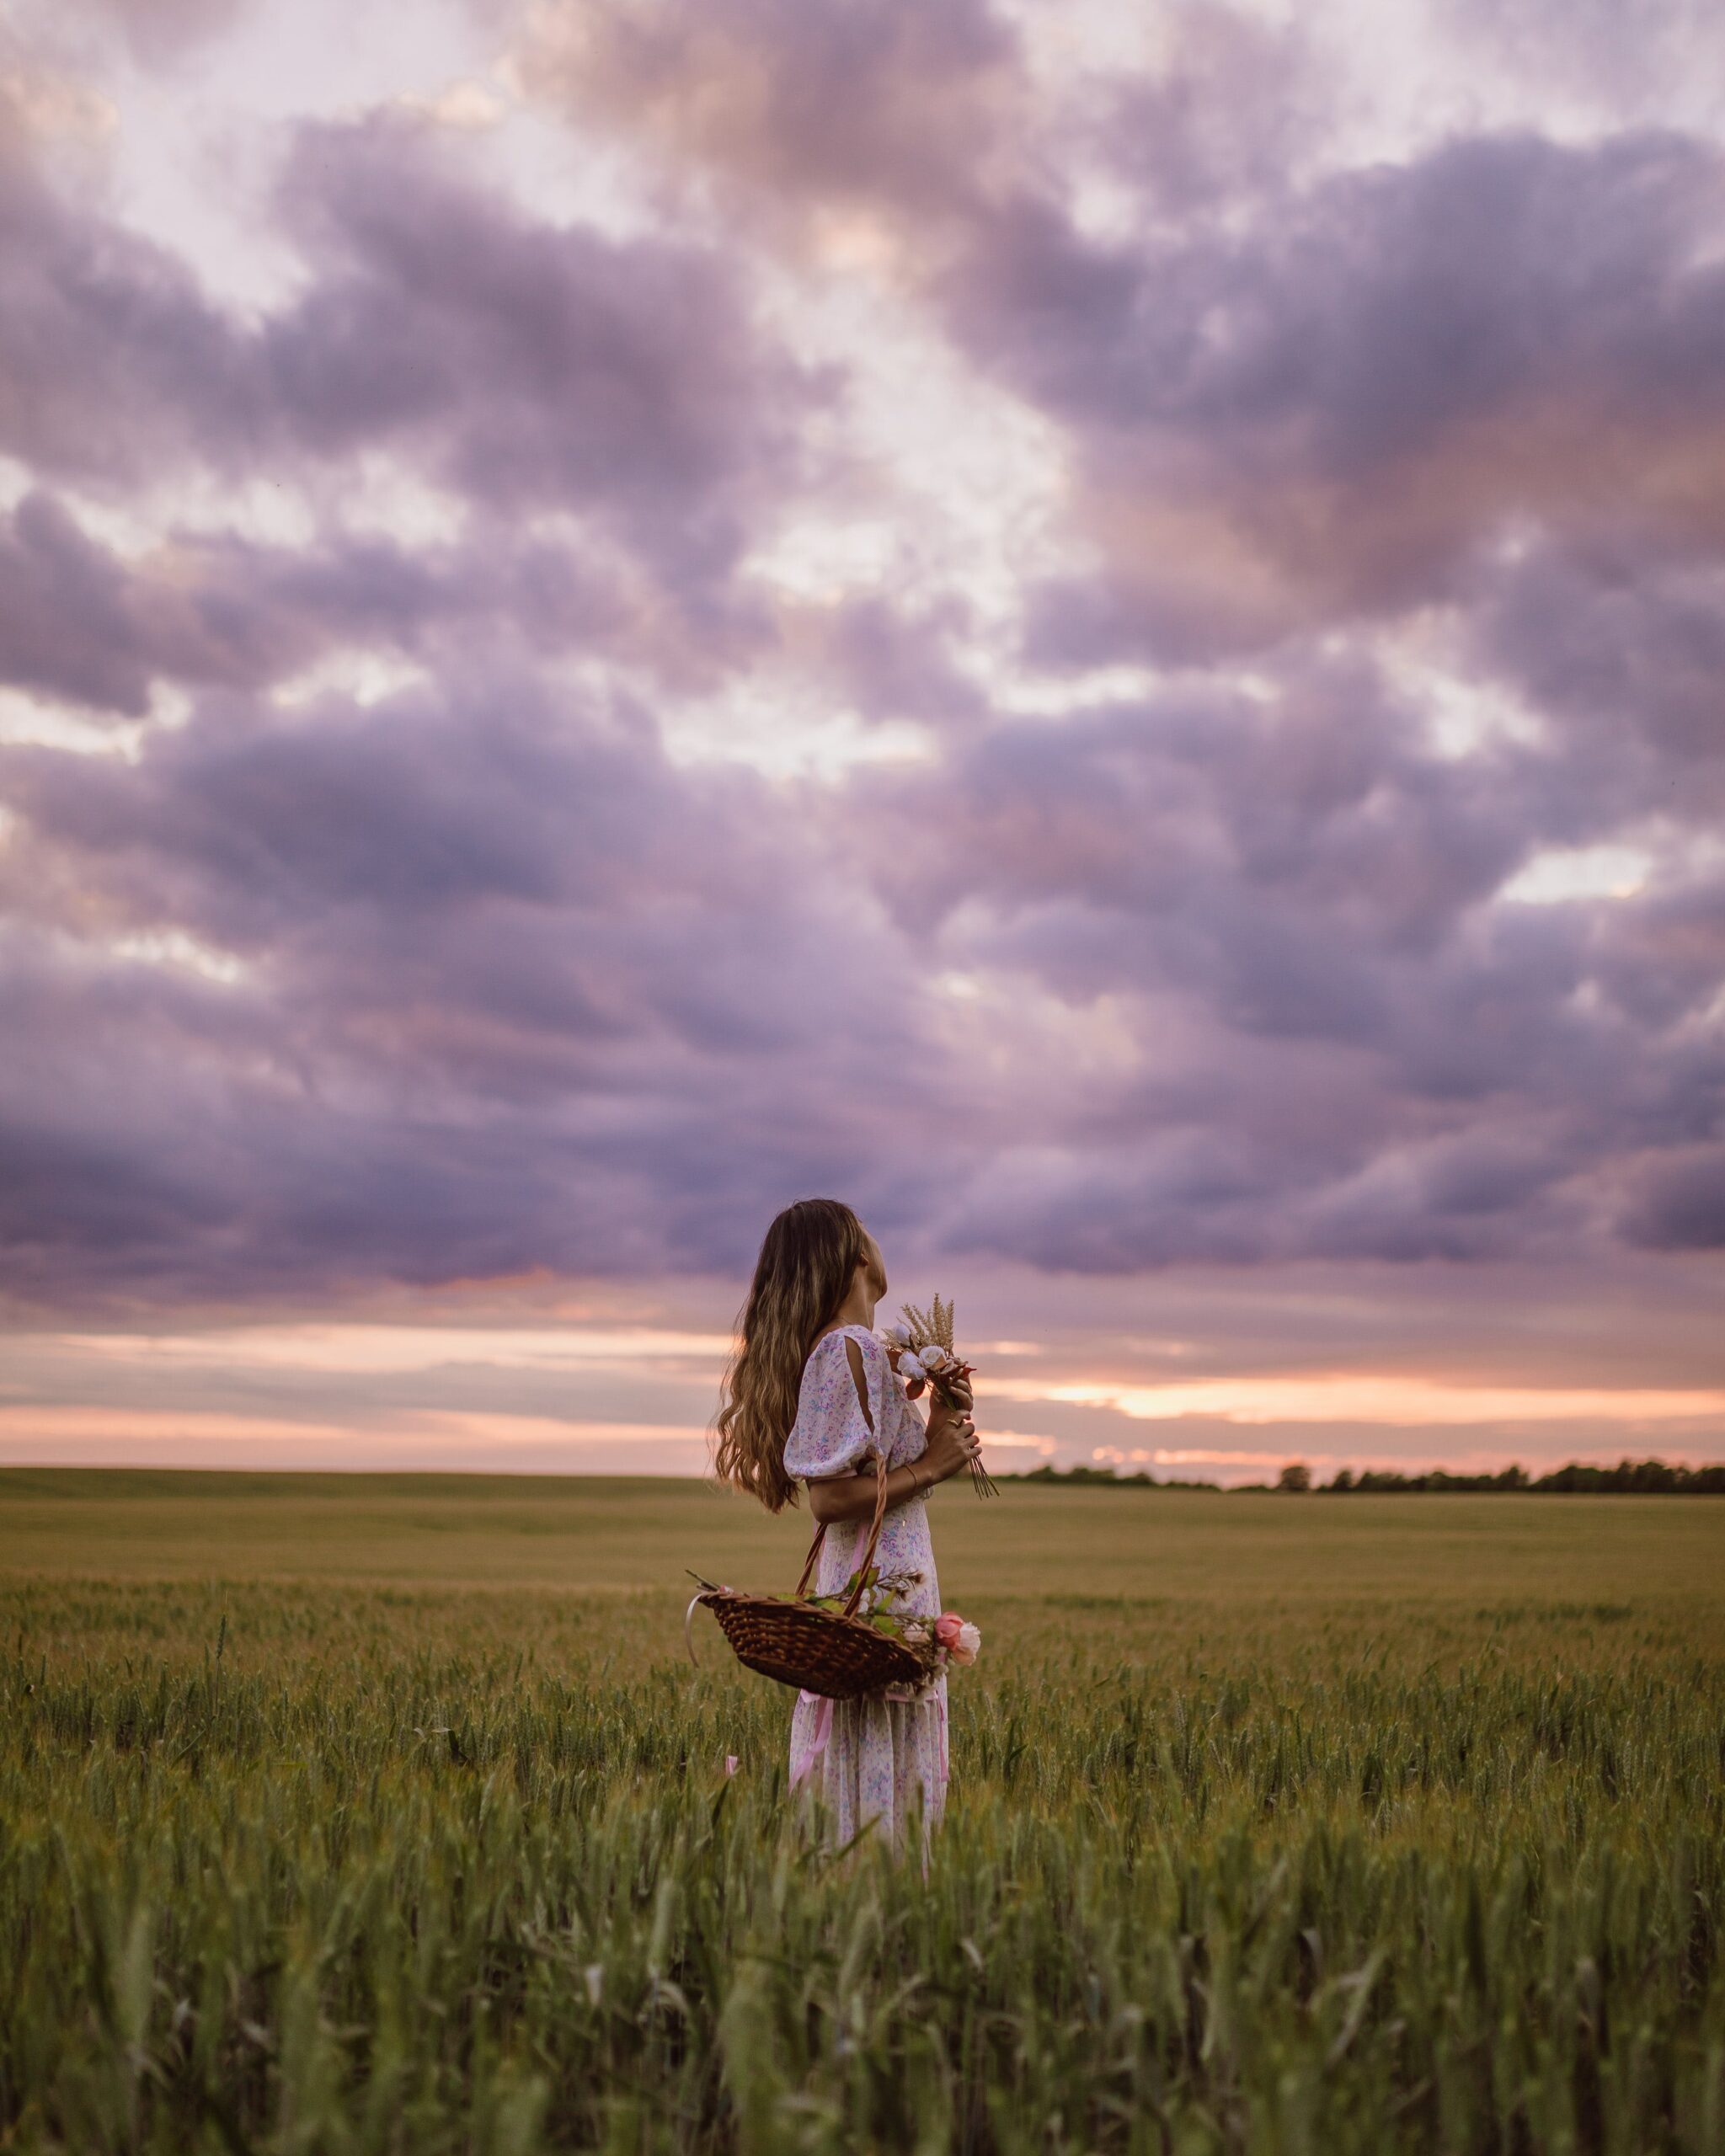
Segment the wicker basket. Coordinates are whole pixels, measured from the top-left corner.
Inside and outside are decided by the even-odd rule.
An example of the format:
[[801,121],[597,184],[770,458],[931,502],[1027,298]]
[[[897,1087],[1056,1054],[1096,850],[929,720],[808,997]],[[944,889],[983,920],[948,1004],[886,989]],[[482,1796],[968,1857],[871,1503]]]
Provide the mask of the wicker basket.
[[685,1631],[697,1606],[709,1606],[738,1658],[745,1667],[783,1684],[836,1700],[855,1699],[890,1685],[921,1683],[927,1671],[913,1650],[857,1614],[867,1573],[873,1561],[884,1513],[888,1470],[884,1456],[877,1453],[878,1488],[871,1530],[857,1568],[857,1582],[841,1612],[823,1608],[805,1598],[826,1531],[824,1524],[816,1532],[793,1600],[705,1583],[688,1605]]

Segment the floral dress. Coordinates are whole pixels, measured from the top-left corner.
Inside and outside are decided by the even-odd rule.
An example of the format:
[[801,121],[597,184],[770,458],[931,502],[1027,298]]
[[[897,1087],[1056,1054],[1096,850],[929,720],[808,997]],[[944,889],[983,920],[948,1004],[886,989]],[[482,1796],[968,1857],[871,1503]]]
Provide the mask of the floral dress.
[[[900,1687],[854,1700],[832,1701],[804,1690],[793,1712],[789,1771],[793,1789],[806,1784],[824,1796],[838,1842],[850,1841],[871,1820],[894,1848],[901,1848],[919,1812],[925,1863],[930,1830],[943,1808],[948,1773],[946,1679],[943,1673],[916,1688]],[[907,1398],[882,1343],[866,1326],[851,1324],[821,1336],[808,1358],[802,1377],[798,1414],[783,1455],[786,1471],[797,1479],[817,1479],[862,1471],[873,1480],[878,1433],[890,1469],[916,1459],[927,1449],[927,1427]],[[927,1517],[927,1492],[918,1492],[885,1511],[875,1561],[882,1573],[915,1573],[889,1607],[937,1616],[941,1605]],[[870,1518],[828,1526],[814,1589],[823,1595],[842,1590],[866,1547]],[[870,1417],[863,1414],[845,1344],[851,1337],[859,1342]]]

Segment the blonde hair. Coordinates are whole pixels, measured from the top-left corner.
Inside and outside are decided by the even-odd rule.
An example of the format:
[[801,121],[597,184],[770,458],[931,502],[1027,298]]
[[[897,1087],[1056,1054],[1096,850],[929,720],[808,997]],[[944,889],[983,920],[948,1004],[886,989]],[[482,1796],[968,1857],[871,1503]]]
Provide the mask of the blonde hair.
[[857,1265],[867,1258],[865,1231],[852,1209],[836,1199],[810,1198],[793,1203],[773,1219],[764,1237],[748,1299],[740,1316],[738,1343],[722,1382],[713,1465],[722,1481],[758,1498],[771,1513],[797,1502],[797,1485],[783,1468],[784,1449],[797,1414],[804,1368],[813,1346],[849,1292]]

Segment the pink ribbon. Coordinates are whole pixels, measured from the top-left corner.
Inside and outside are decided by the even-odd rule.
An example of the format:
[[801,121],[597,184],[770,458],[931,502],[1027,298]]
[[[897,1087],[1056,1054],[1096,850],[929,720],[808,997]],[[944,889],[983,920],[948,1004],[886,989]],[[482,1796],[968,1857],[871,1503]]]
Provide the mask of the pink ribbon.
[[[799,1693],[802,1700],[819,1703],[807,1748],[791,1774],[789,1786],[793,1791],[799,1788],[824,1754],[830,1735],[834,1703],[831,1698],[803,1690]],[[939,1717],[939,1767],[941,1790],[943,1796],[950,1775],[947,1710],[944,1700],[937,1690],[933,1699]]]
[[825,1750],[830,1731],[834,1702],[830,1697],[814,1694],[804,1689],[799,1694],[803,1700],[818,1700],[819,1703],[808,1750],[791,1776],[790,1789],[796,1790],[808,1776]]

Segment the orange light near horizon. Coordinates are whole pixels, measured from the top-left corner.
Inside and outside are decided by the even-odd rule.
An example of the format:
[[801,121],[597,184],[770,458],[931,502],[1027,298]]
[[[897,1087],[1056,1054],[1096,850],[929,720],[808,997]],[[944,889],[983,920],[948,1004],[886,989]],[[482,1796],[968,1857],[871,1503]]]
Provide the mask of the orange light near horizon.
[[1614,1390],[1449,1384],[1438,1380],[1333,1373],[1268,1377],[1219,1378],[1157,1385],[1093,1381],[1044,1382],[978,1377],[975,1396],[1023,1403],[1058,1403],[1103,1407],[1137,1421],[1204,1417],[1235,1423],[1352,1422],[1416,1427],[1462,1423],[1511,1423],[1532,1421],[1647,1422],[1725,1417],[1725,1391],[1698,1390]]
[[656,1454],[662,1464],[653,1471],[701,1473],[708,1463],[706,1432],[692,1425],[563,1421],[499,1412],[413,1409],[398,1412],[391,1420],[344,1422],[197,1411],[10,1406],[0,1407],[0,1463],[20,1465],[258,1466],[484,1471],[489,1465],[508,1465],[547,1472],[641,1472],[641,1454]]
[[[9,1336],[21,1354],[8,1370],[10,1397],[0,1407],[0,1461],[30,1465],[351,1468],[427,1471],[702,1474],[710,1465],[707,1433],[734,1339],[729,1331],[660,1324],[620,1308],[607,1322],[565,1324],[535,1310],[530,1322],[414,1323],[392,1316],[302,1317],[180,1326],[161,1331],[68,1327]],[[1343,1369],[1230,1375],[1169,1371],[1167,1344],[1116,1336],[1107,1341],[999,1338],[976,1343],[978,1422],[1003,1468],[1089,1457],[1247,1479],[1297,1452],[1312,1464],[1407,1466],[1417,1442],[1424,1465],[1477,1471],[1518,1459],[1534,1470],[1615,1449],[1693,1461],[1725,1454],[1725,1390],[1699,1385],[1616,1388],[1537,1381],[1471,1385],[1440,1374]],[[1428,1442],[1390,1437],[1391,1431],[1431,1432]],[[1056,1415],[1057,1409],[1096,1410],[1095,1419]]]
[[514,1365],[601,1363],[644,1369],[655,1362],[724,1361],[734,1344],[729,1334],[685,1332],[636,1326],[609,1328],[460,1326],[312,1322],[221,1328],[192,1333],[58,1332],[49,1337],[58,1348],[106,1359],[206,1368],[251,1366],[356,1374],[405,1373],[457,1364]]

